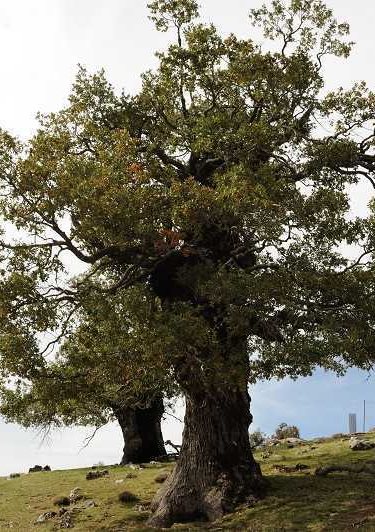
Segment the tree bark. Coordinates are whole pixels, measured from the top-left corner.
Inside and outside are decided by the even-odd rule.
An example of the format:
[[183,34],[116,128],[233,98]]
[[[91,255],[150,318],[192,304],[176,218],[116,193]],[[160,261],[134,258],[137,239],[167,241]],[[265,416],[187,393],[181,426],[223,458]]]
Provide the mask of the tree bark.
[[181,453],[173,472],[153,501],[152,508],[155,512],[148,522],[153,527],[169,527],[176,522],[187,522],[197,520],[206,520],[213,521],[234,510],[239,503],[253,502],[260,495],[263,485],[260,468],[252,456],[249,440],[248,429],[252,419],[250,412],[250,399],[244,382],[243,389],[232,387],[218,391],[214,389],[197,392],[191,391],[186,394],[186,406],[185,423]]
[[117,406],[113,408],[114,413],[122,430],[124,441],[124,446],[121,464],[134,463],[149,462],[159,457],[166,456],[166,452],[161,429],[161,421],[164,411],[163,398],[157,398],[146,408],[126,408]]

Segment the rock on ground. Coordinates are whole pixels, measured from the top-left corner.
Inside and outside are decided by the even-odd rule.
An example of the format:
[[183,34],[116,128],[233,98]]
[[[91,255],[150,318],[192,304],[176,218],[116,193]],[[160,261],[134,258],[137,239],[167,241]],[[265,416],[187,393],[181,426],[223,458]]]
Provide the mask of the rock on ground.
[[53,519],[55,516],[56,518],[57,513],[53,511],[49,511],[40,515],[35,522],[36,523],[44,523],[48,520]]
[[78,507],[76,508],[83,509],[90,509],[96,507],[97,505],[93,499],[88,499],[84,501],[83,501],[81,505]]
[[81,488],[80,487],[76,487],[72,489],[69,496],[71,503],[73,503],[79,500],[83,499],[83,493]]
[[355,437],[350,439],[349,446],[353,451],[362,451],[369,450],[373,448],[375,448],[375,443],[373,442],[359,439]]

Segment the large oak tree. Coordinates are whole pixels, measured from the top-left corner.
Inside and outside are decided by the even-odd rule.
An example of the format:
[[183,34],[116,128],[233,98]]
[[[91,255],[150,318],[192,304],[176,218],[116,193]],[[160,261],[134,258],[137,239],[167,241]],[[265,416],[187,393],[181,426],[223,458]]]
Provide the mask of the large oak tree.
[[[4,371],[15,375],[34,371],[44,363],[41,348],[47,330],[62,339],[69,328],[79,327],[79,310],[94,293],[123,306],[124,318],[132,316],[132,327],[124,353],[137,353],[133,366],[135,383],[142,373],[157,380],[161,371],[186,397],[185,427],[181,455],[174,471],[153,504],[152,526],[170,526],[173,522],[201,517],[213,520],[261,492],[262,475],[251,454],[247,430],[250,422],[248,382],[259,377],[310,374],[317,365],[342,373],[349,365],[367,368],[373,363],[374,329],[373,215],[356,219],[350,211],[349,188],[365,178],[374,185],[374,136],[375,96],[362,84],[332,93],[324,92],[324,57],[349,55],[348,24],[339,24],[320,0],[274,0],[270,6],[251,11],[251,20],[272,42],[268,49],[234,35],[222,37],[214,26],[199,22],[196,0],[156,0],[150,4],[151,14],[159,30],[174,30],[177,40],[159,57],[159,68],[144,75],[142,87],[136,96],[117,96],[101,74],[90,77],[81,70],[66,110],[42,117],[39,131],[25,146],[3,132],[0,158],[4,228],[0,349]],[[87,266],[80,278],[69,275],[68,255]],[[18,228],[18,237],[10,241],[9,226]],[[347,245],[358,255],[348,258]]]

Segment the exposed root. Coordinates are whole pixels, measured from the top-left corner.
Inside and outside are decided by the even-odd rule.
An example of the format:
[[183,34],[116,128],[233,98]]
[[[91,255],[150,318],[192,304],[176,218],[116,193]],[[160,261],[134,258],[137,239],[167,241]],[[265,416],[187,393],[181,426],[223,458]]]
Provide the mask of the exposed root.
[[291,473],[303,471],[309,469],[310,469],[310,467],[304,464],[296,464],[295,466],[291,466],[279,465],[275,464],[274,466],[273,464],[273,469],[278,470],[276,471],[287,473]]
[[362,464],[334,465],[317,468],[314,475],[321,476],[326,476],[331,473],[338,472],[344,472],[357,474],[362,473],[366,473],[370,474],[375,475],[375,462],[365,462]]
[[234,511],[238,505],[243,504],[253,506],[260,497],[265,487],[259,468],[255,463],[256,470],[235,479],[229,477],[225,474],[220,475],[215,484],[207,487],[199,483],[189,482],[190,489],[186,483],[173,474],[168,479],[166,483],[156,496],[150,507],[155,512],[148,521],[148,525],[159,528],[167,528],[178,522],[207,521],[211,522],[221,519],[226,514]]

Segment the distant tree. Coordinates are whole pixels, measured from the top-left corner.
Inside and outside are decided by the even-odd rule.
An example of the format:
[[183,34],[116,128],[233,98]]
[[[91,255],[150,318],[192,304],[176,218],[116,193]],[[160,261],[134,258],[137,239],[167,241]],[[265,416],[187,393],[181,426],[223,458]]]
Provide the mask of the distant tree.
[[249,438],[250,444],[251,449],[255,449],[260,446],[265,442],[266,438],[266,434],[265,434],[258,429],[249,434]]
[[282,423],[276,428],[274,437],[278,439],[295,438],[300,438],[300,433],[299,428],[293,425],[289,425],[285,423]]
[[166,456],[166,452],[161,429],[161,422],[164,412],[164,406],[162,397],[149,401],[143,397],[143,406],[135,407],[128,407],[122,402],[120,394],[114,400],[112,391],[101,388],[100,383],[90,389],[85,378],[72,372],[72,367],[57,365],[49,369],[48,375],[35,380],[32,385],[20,384],[14,388],[3,388],[0,394],[1,401],[0,413],[6,421],[20,424],[27,428],[33,427],[47,433],[53,428],[60,428],[64,426],[96,426],[93,437],[99,428],[111,421],[117,421],[121,429],[124,442],[123,452],[120,460],[121,464],[147,462]]
[[[59,343],[80,321],[80,308],[94,296],[107,298],[111,306],[119,305],[124,318],[133,317],[121,353],[128,355],[129,382],[140,391],[148,380],[157,382],[161,374],[184,394],[186,401],[185,428],[179,462],[152,505],[150,525],[162,527],[201,516],[213,521],[260,492],[263,485],[260,469],[252,457],[247,429],[251,421],[248,382],[261,378],[308,375],[318,366],[341,373],[350,365],[368,369],[374,362],[375,277],[372,262],[375,240],[373,202],[367,219],[352,217],[348,188],[364,179],[375,185],[374,125],[375,97],[363,84],[329,93],[324,90],[323,65],[326,56],[348,57],[351,46],[347,41],[348,24],[339,24],[320,0],[276,1],[251,13],[251,19],[274,42],[270,51],[249,39],[220,35],[214,26],[196,22],[198,12],[196,0],[158,0],[150,3],[151,15],[159,29],[176,31],[176,41],[160,55],[157,70],[144,74],[138,95],[117,97],[101,73],[90,78],[81,70],[66,109],[41,118],[40,131],[25,145],[3,132],[0,144],[1,203],[3,220],[0,335],[1,368],[5,378],[21,375],[26,379],[45,365],[43,343],[47,332]],[[86,266],[80,278],[65,267],[75,261]],[[351,260],[344,249],[349,244],[359,255]]]

